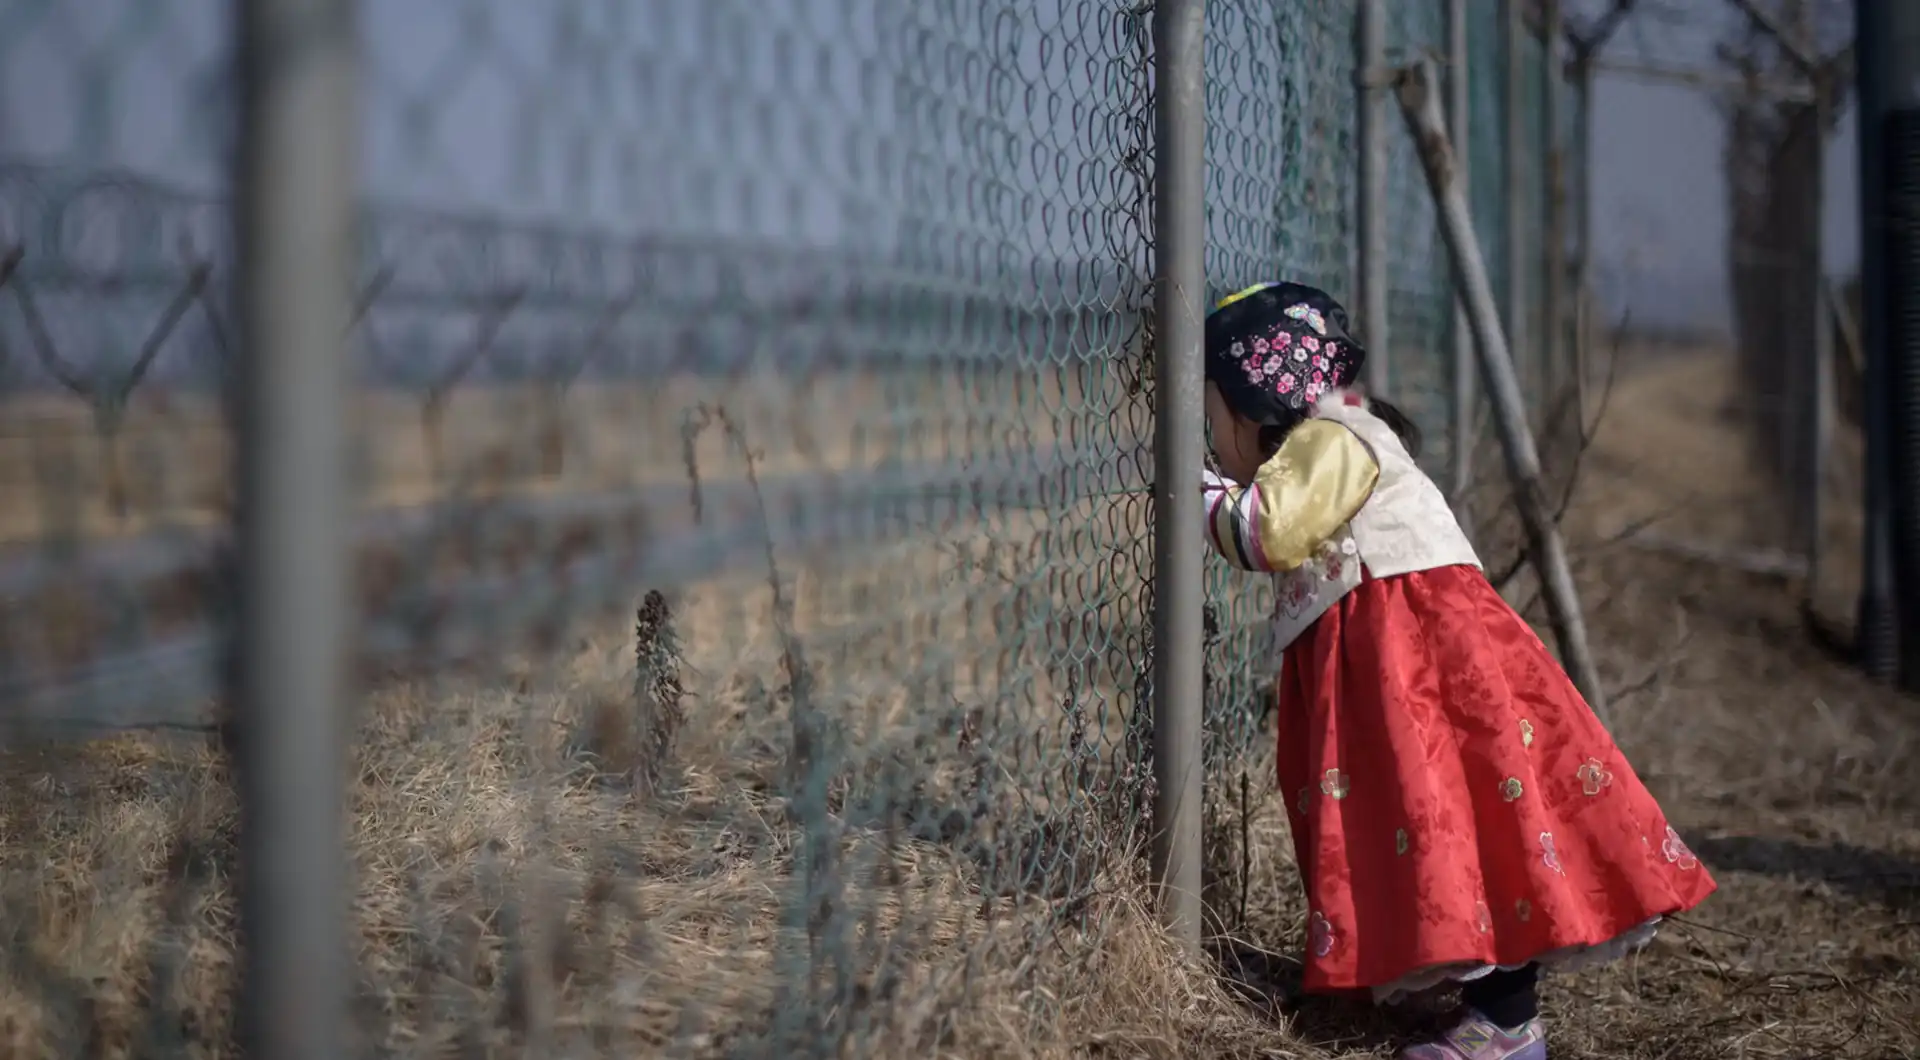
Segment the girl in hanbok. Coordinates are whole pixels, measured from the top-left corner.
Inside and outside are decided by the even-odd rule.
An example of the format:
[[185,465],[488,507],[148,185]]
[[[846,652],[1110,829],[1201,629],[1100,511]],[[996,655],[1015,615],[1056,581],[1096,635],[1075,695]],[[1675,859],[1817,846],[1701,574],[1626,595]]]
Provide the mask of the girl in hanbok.
[[1409,1060],[1545,1060],[1536,984],[1539,971],[1615,958],[1649,942],[1662,918],[1696,907],[1716,887],[1541,640],[1493,588],[1440,490],[1415,464],[1419,435],[1398,410],[1355,389],[1366,352],[1349,334],[1346,312],[1326,294],[1309,287],[1277,282],[1223,300],[1205,323],[1207,412],[1217,473],[1206,472],[1204,510],[1210,543],[1229,564],[1276,579],[1275,644],[1279,659],[1278,772],[1307,899],[1305,986],[1311,992],[1367,991],[1384,1003],[1457,981],[1466,1004],[1451,1031],[1401,1053]]

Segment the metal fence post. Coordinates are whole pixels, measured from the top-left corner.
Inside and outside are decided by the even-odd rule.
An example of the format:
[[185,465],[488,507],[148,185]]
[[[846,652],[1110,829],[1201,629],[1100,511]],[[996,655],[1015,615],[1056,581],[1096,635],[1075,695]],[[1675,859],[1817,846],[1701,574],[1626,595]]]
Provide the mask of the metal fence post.
[[1898,673],[1901,609],[1897,607],[1892,466],[1891,377],[1887,353],[1888,323],[1886,177],[1883,145],[1886,115],[1895,95],[1913,82],[1901,79],[1920,73],[1893,51],[1893,34],[1902,17],[1895,6],[1877,0],[1855,0],[1855,23],[1860,247],[1861,259],[1861,350],[1865,368],[1862,386],[1865,452],[1861,583],[1856,608],[1856,646],[1863,670],[1875,680],[1892,680]]
[[[1473,473],[1476,366],[1469,320],[1462,298],[1457,283],[1451,346],[1451,396],[1452,462],[1450,491],[1458,503],[1470,487]],[[1459,149],[1455,152],[1456,178],[1463,188],[1472,189],[1470,124],[1471,104],[1467,0],[1445,0],[1448,50],[1448,104],[1449,134]]]
[[[1824,241],[1820,228],[1815,226],[1813,240],[1815,251],[1807,265],[1812,289],[1810,303],[1814,314],[1813,347],[1805,353],[1811,377],[1805,381],[1809,449],[1803,469],[1805,479],[1801,485],[1804,511],[1803,540],[1799,542],[1805,562],[1804,601],[1809,610],[1817,606],[1822,574],[1821,565],[1826,508],[1825,470],[1829,459],[1834,397],[1831,318],[1826,311],[1826,278],[1820,252]],[[1824,166],[1825,137],[1833,90],[1831,79],[1823,75],[1815,80],[1812,128],[1816,151],[1821,152]],[[1815,177],[1824,185],[1823,174]]]
[[1591,385],[1594,294],[1591,288],[1592,225],[1593,219],[1592,196],[1592,99],[1594,68],[1591,55],[1583,52],[1575,57],[1571,65],[1577,98],[1573,144],[1575,152],[1574,175],[1575,245],[1570,270],[1576,322],[1573,353],[1576,399],[1575,404],[1584,424],[1587,413],[1587,391]]
[[1386,98],[1381,81],[1385,59],[1385,0],[1361,0],[1356,9],[1357,135],[1360,147],[1356,217],[1359,250],[1360,326],[1368,351],[1365,383],[1375,391],[1387,392],[1391,384],[1391,363],[1386,222],[1387,179]]
[[1206,297],[1204,188],[1205,166],[1204,34],[1205,0],[1158,0],[1153,16],[1156,92],[1154,212],[1156,349],[1155,354],[1153,687],[1155,797],[1152,860],[1168,926],[1182,943],[1197,951],[1201,934],[1202,724],[1203,543],[1198,507],[1204,451],[1203,330]]
[[1523,149],[1525,80],[1521,45],[1527,33],[1521,0],[1501,0],[1505,43],[1505,68],[1503,74],[1503,94],[1506,234],[1508,239],[1506,309],[1506,336],[1511,350],[1515,351],[1515,365],[1523,390],[1533,381],[1528,378],[1529,359],[1525,353],[1530,347],[1526,276],[1528,226],[1525,193],[1528,166]]
[[1544,335],[1539,338],[1541,363],[1538,416],[1556,416],[1568,373],[1566,331],[1566,269],[1567,261],[1564,82],[1559,56],[1561,9],[1560,0],[1541,0],[1542,86],[1546,207],[1542,245],[1545,285],[1542,298]]
[[1867,262],[1878,274],[1869,278],[1866,330],[1869,414],[1881,417],[1876,431],[1869,425],[1869,445],[1881,448],[1891,577],[1891,603],[1895,610],[1896,676],[1902,690],[1920,690],[1920,452],[1916,452],[1913,428],[1920,419],[1920,302],[1920,10],[1908,3],[1862,4],[1857,9],[1863,37],[1870,33],[1881,39],[1871,43],[1873,84],[1860,86],[1871,93],[1870,123],[1863,125],[1863,162],[1870,162],[1873,183],[1867,190],[1864,244],[1877,248]]
[[237,432],[237,590],[233,700],[242,820],[241,917],[244,955],[238,1030],[244,1055],[285,1060],[327,1060],[347,1054],[343,1024],[350,977],[343,813],[350,563],[346,407],[349,374],[343,339],[351,318],[358,140],[358,38],[354,0],[238,0],[236,66],[241,109],[235,173],[239,342],[233,403]]

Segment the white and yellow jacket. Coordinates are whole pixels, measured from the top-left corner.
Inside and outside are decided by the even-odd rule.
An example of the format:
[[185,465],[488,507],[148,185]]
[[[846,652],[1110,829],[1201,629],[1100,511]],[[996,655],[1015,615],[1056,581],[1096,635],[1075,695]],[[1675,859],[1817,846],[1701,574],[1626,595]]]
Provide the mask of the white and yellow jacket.
[[1357,391],[1333,391],[1320,398],[1312,417],[1296,427],[1248,485],[1231,482],[1208,470],[1203,491],[1209,541],[1223,558],[1240,569],[1273,573],[1275,581],[1274,647],[1283,649],[1362,581],[1362,566],[1376,579],[1458,564],[1481,565],[1440,490],[1418,467],[1390,426],[1369,411]]

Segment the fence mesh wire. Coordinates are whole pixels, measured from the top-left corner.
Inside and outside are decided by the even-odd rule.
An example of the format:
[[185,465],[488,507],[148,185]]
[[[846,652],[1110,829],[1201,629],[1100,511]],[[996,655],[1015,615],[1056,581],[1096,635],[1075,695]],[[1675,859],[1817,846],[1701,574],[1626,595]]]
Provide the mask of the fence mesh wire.
[[[1320,286],[1350,303],[1354,277],[1355,56],[1351,41],[1355,3],[1313,5],[1247,0],[1208,5],[1207,162],[1209,209],[1208,276],[1215,299],[1256,282],[1285,278]],[[1265,632],[1272,605],[1271,586],[1213,561],[1208,568],[1206,612],[1205,889],[1209,928],[1227,933],[1246,930],[1253,887],[1250,858],[1269,866],[1272,850],[1252,850],[1249,828],[1267,802],[1272,757],[1263,739],[1277,669]]]
[[1568,78],[1562,86],[1562,108],[1558,128],[1562,162],[1562,229],[1564,240],[1555,259],[1566,276],[1560,347],[1549,355],[1558,358],[1561,368],[1557,377],[1563,392],[1554,400],[1567,402],[1566,389],[1573,388],[1576,395],[1584,382],[1581,375],[1587,368],[1581,360],[1584,346],[1581,330],[1588,318],[1588,308],[1572,263],[1581,239],[1581,201],[1587,189],[1581,178],[1588,170],[1586,146],[1581,140],[1582,112],[1588,104],[1585,88],[1577,78]]
[[[1488,279],[1503,321],[1511,321],[1509,186],[1505,96],[1508,50],[1504,8],[1500,0],[1467,0],[1465,7],[1466,69],[1459,72],[1466,78],[1468,136],[1463,152],[1468,164],[1468,199]],[[1454,425],[1465,434],[1453,444],[1469,446],[1473,458],[1490,449],[1494,439],[1490,407],[1476,367],[1466,407],[1467,423]],[[1456,350],[1456,356],[1473,356],[1471,348]],[[1470,475],[1485,464],[1468,465]]]
[[[1391,398],[1421,426],[1427,443],[1421,455],[1422,466],[1437,474],[1449,466],[1452,440],[1449,434],[1451,359],[1455,299],[1450,270],[1427,183],[1412,140],[1402,129],[1398,114],[1390,111],[1387,132],[1387,289],[1389,293],[1388,331],[1384,351],[1390,362]],[[1444,60],[1448,46],[1444,3],[1400,4],[1381,4],[1387,16],[1386,62],[1394,67],[1426,57]]]
[[[422,1055],[519,1043],[604,1055],[923,1055],[1053,1025],[1125,915],[1150,793],[1144,741],[1149,692],[1152,178],[1150,9],[1118,0],[514,3],[363,4],[363,224],[354,325],[360,704],[351,784],[356,1033],[372,1055]],[[232,1012],[234,827],[221,708],[234,446],[223,397],[233,358],[226,5],[0,1],[0,533],[0,693],[8,742],[0,1003],[27,1053],[93,1056],[102,1040],[219,1052]],[[1208,5],[1208,279],[1216,294],[1274,276],[1300,277],[1350,299],[1355,279],[1353,2],[1218,1]],[[1211,565],[1207,577],[1209,922],[1283,949],[1299,925],[1254,887],[1289,873],[1271,810],[1269,587]],[[1445,467],[1451,290],[1426,188],[1397,120],[1389,127],[1394,378]],[[1494,261],[1504,208],[1494,56],[1492,1],[1474,5],[1475,201]],[[1390,63],[1446,46],[1441,4],[1391,5]]]
[[[1508,139],[1505,100],[1508,53],[1504,6],[1497,0],[1469,0],[1467,7],[1467,70],[1469,102],[1469,200],[1490,284],[1504,320],[1512,320],[1510,275]],[[1479,443],[1488,435],[1485,398],[1475,403]]]
[[1509,46],[1518,50],[1516,74],[1525,88],[1519,96],[1521,104],[1515,128],[1519,138],[1509,148],[1520,162],[1520,192],[1514,205],[1520,213],[1518,248],[1522,256],[1509,267],[1520,269],[1525,278],[1521,286],[1524,305],[1510,311],[1518,339],[1514,344],[1514,355],[1522,386],[1530,406],[1540,408],[1547,376],[1548,329],[1546,325],[1545,238],[1548,202],[1546,165],[1548,122],[1543,90],[1548,60],[1540,38],[1524,29]]

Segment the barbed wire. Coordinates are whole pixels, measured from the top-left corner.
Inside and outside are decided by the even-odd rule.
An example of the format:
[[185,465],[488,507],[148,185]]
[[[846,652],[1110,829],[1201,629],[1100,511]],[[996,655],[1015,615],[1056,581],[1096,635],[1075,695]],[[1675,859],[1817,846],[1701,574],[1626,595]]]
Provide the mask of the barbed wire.
[[[354,1024],[389,1054],[516,1044],[625,1055],[916,1055],[976,1033],[988,1051],[1053,1018],[1129,914],[1151,800],[1152,512],[1154,100],[1152,6],[1109,0],[647,6],[652,35],[620,4],[558,4],[538,35],[517,6],[475,2],[434,9],[410,69],[385,37],[367,45],[371,169],[408,194],[366,194],[352,320],[358,619],[350,662],[361,679],[347,853],[362,878],[354,918],[365,995]],[[99,1001],[223,1048],[231,872],[174,873],[189,895],[110,890],[163,847],[198,865],[235,858],[224,695],[233,590],[230,374],[237,356],[230,198],[87,153],[0,160],[0,704],[5,746],[142,731],[140,740],[102,740],[153,777],[143,833],[72,832],[19,847],[45,866],[88,844],[106,863],[81,896],[186,944],[171,980],[65,936],[76,891],[24,870],[5,899],[91,982],[141,982],[140,1002]],[[1353,0],[1319,6],[1248,0],[1208,5],[1208,284],[1218,292],[1285,275],[1344,294],[1355,284]],[[1264,638],[1271,588],[1208,569],[1206,735],[1210,926],[1250,931],[1251,841],[1276,662]],[[1452,291],[1410,153],[1392,163],[1396,374],[1431,437],[1443,435]],[[0,990],[32,1009],[41,1055],[84,1054],[66,977],[22,964],[0,971]],[[1435,6],[1397,15],[1403,52],[1444,45]],[[1501,139],[1477,142],[1476,202],[1503,202],[1500,167]],[[44,790],[85,789],[92,821],[114,819],[85,757]],[[672,91],[694,96],[679,140],[649,137]],[[500,142],[517,195],[475,203]],[[490,125],[465,112],[505,84],[514,102]],[[566,70],[540,73],[518,28],[546,43]],[[18,805],[48,802],[27,777]]]

